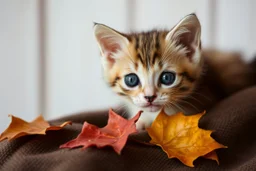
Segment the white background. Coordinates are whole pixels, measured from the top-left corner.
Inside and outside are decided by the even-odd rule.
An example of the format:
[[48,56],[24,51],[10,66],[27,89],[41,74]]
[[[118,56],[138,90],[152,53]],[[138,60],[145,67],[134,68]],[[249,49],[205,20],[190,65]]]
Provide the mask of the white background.
[[227,0],[223,1],[201,0],[120,0],[110,0],[106,1],[100,0],[0,0],[0,7],[0,121],[0,132],[2,132],[9,122],[8,114],[13,114],[27,120],[31,120],[41,113],[48,119],[87,110],[92,110],[114,106],[118,104],[118,100],[103,82],[101,71],[99,51],[93,36],[92,28],[94,22],[104,23],[120,31],[138,31],[156,28],[170,28],[187,14],[195,12],[198,16],[202,25],[202,39],[204,47],[239,51],[245,53],[245,60],[250,60],[253,54],[256,54],[256,36],[255,32],[256,28],[256,9],[256,0]]

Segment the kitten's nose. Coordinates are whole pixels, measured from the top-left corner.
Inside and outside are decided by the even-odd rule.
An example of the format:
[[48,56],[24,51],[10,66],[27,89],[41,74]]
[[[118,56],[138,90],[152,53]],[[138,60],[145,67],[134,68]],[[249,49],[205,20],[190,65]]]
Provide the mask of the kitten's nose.
[[150,103],[154,101],[156,97],[155,95],[151,96],[144,96],[145,99]]

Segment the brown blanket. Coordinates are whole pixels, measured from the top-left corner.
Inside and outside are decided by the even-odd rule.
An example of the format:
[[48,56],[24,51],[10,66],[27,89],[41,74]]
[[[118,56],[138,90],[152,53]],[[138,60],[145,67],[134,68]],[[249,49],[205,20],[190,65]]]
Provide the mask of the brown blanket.
[[103,127],[106,123],[107,117],[107,111],[86,113],[63,118],[58,120],[52,121],[52,124],[57,124],[69,120],[73,121],[73,125],[65,128],[59,131],[49,131],[46,136],[32,136],[22,137],[16,140],[10,142],[4,141],[0,143],[0,170],[4,170],[8,171],[15,170],[22,170],[27,171],[34,170],[38,171],[43,170],[59,170],[63,171],[88,170],[96,171],[101,170],[143,170],[147,171],[152,170],[199,170],[203,171],[220,170],[228,170],[251,171],[256,170],[256,87],[252,87],[239,92],[221,101],[200,120],[200,127],[207,129],[216,130],[212,136],[218,141],[228,146],[228,149],[221,149],[217,151],[220,159],[220,166],[217,165],[215,161],[208,160],[200,158],[194,162],[196,168],[189,168],[176,159],[168,159],[167,155],[158,147],[154,146],[147,146],[133,140],[133,138],[145,139],[149,138],[143,133],[131,136],[123,150],[121,155],[116,154],[111,148],[98,149],[93,147],[83,151],[79,148],[75,149],[58,149],[60,145],[76,137],[81,130],[84,120]]

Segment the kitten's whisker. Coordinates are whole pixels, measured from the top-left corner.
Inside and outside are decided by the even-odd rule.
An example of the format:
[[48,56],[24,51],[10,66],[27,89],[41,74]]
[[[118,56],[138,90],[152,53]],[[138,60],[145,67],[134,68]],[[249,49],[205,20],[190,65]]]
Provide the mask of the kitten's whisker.
[[166,103],[163,105],[165,109],[165,107],[170,108],[175,108],[175,106],[173,106],[173,105],[169,103]]
[[171,107],[177,108],[174,110],[178,109],[182,111],[184,114],[184,110],[177,104],[173,102],[168,102],[167,104],[171,105]]
[[199,100],[191,95],[177,95],[177,97],[184,100],[188,99],[192,99],[196,101],[202,105],[204,105],[204,103],[201,103],[203,102]]
[[202,101],[199,100],[191,95],[188,95],[187,98],[190,98],[194,100],[203,105]]
[[122,104],[115,110],[119,111],[117,110],[121,110],[121,113],[119,115],[123,117],[125,117],[127,113],[127,108],[126,110],[127,105],[126,104]]
[[125,106],[125,104],[123,104],[119,105],[116,109],[117,110],[122,110]]
[[129,116],[125,116],[129,113],[127,113],[127,110],[124,110],[121,115],[121,116],[125,118]]
[[173,101],[173,105],[174,105],[180,110],[184,113],[185,113],[185,111],[181,106],[174,102]]
[[194,94],[199,95],[207,100],[211,101],[213,100],[208,97],[200,93],[195,90],[192,94],[193,95]]
[[198,111],[200,111],[197,107],[190,103],[185,100],[181,99],[180,98],[181,103],[185,103],[189,105]]

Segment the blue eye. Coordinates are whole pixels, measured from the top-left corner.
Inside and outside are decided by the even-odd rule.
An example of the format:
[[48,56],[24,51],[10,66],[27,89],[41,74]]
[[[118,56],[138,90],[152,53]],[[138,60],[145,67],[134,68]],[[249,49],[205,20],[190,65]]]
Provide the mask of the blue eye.
[[174,83],[175,79],[175,74],[172,72],[163,72],[160,77],[160,83],[166,85],[170,85]]
[[126,75],[124,79],[125,84],[129,87],[134,87],[138,85],[139,83],[139,79],[137,75],[133,73]]

